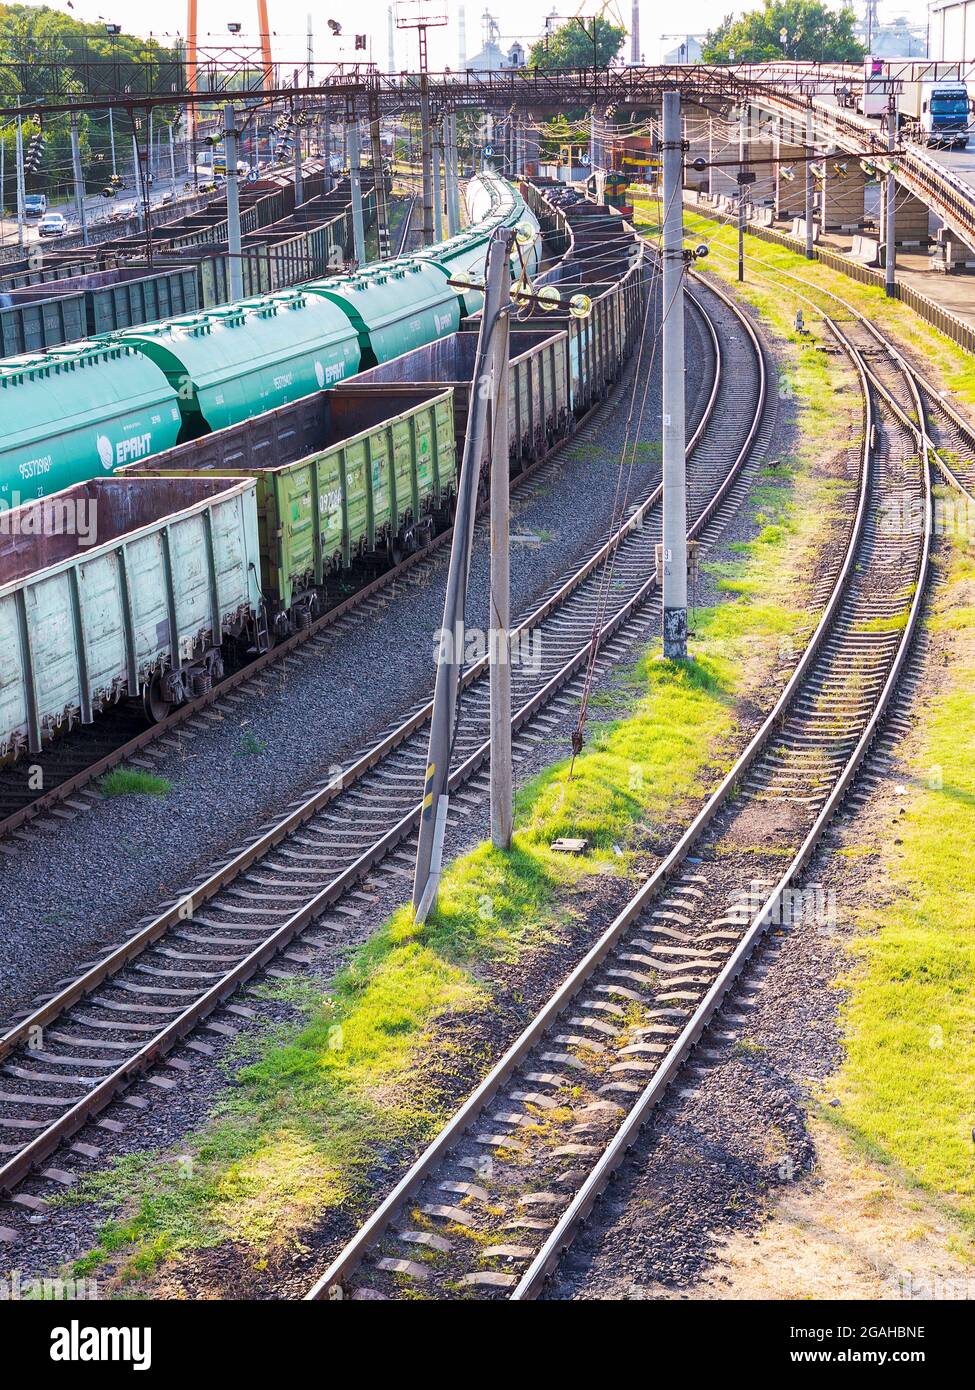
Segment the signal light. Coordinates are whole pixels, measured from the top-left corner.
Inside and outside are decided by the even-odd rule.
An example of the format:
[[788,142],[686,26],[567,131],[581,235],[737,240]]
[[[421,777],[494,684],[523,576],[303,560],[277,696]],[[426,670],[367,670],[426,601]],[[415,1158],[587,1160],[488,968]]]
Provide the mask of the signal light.
[[36,132],[30,139],[24,159],[24,173],[35,173],[40,164],[45,144],[45,140],[42,132]]

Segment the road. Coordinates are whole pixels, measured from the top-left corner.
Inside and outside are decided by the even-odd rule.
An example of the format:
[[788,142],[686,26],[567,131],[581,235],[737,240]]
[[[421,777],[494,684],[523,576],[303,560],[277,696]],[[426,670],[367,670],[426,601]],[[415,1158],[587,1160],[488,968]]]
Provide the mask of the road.
[[[89,230],[107,223],[114,209],[135,206],[136,194],[130,180],[129,186],[123,188],[115,199],[107,199],[99,194],[88,194],[85,199],[85,212]],[[174,200],[174,186],[167,174],[150,192],[150,204],[154,208]],[[68,220],[68,235],[79,230],[74,199],[48,202],[48,210],[62,212]],[[0,218],[0,247],[8,247],[18,242],[18,229],[16,217]],[[193,196],[191,175],[177,175],[175,186],[176,199]],[[36,220],[27,220],[24,227],[25,243],[30,244],[39,241]],[[57,238],[43,238],[45,244],[57,245]]]

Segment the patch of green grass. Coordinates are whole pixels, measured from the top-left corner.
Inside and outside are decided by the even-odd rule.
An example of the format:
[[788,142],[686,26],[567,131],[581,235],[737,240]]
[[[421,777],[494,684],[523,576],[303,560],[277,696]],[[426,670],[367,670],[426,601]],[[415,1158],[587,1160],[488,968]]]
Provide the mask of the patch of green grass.
[[267,750],[265,744],[253,734],[245,733],[241,738],[237,756],[254,756],[264,754]]
[[859,633],[880,632],[895,632],[905,630],[910,610],[904,610],[898,613],[862,620],[854,624],[852,630]]
[[[929,705],[896,833],[880,845],[883,906],[860,913],[855,948],[856,967],[845,981],[846,1057],[838,1080],[842,1109],[824,1111],[875,1158],[896,1167],[905,1178],[942,1197],[975,1236],[975,1162],[972,1138],[972,1098],[975,1093],[975,638],[968,631],[956,641],[942,692]],[[960,553],[948,586],[938,598],[940,615],[957,605],[969,613],[975,612],[970,558]]]
[[166,796],[172,787],[172,783],[167,779],[143,770],[129,767],[119,767],[108,772],[99,781],[99,789],[104,796],[111,798],[131,795]]

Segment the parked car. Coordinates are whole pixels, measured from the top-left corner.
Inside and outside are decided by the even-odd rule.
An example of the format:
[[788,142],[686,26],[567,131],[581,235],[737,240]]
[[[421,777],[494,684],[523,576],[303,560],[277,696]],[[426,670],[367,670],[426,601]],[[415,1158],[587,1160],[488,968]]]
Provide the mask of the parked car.
[[42,237],[52,236],[56,237],[64,235],[68,230],[68,225],[66,217],[62,213],[54,212],[43,214],[38,225],[38,234]]

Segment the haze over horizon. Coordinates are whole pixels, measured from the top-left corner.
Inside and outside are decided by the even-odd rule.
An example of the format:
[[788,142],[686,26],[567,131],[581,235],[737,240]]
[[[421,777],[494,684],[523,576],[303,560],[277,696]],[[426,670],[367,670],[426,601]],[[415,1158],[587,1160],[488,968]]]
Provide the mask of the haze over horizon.
[[[386,69],[388,50],[387,0],[331,0],[313,13],[315,60],[321,63],[370,59]],[[48,0],[46,5],[87,23],[119,22],[126,32],[172,38],[186,33],[186,0],[156,0],[149,11],[124,0]],[[688,35],[701,36],[731,12],[739,13],[758,5],[730,0],[692,0],[684,7],[685,31],[668,31],[664,38],[660,26],[670,22],[650,0],[641,0],[641,46],[646,62],[656,62]],[[199,32],[201,46],[257,42],[257,0],[199,0]],[[527,49],[543,30],[545,17],[555,9],[563,19],[576,12],[578,3],[560,5],[554,0],[488,0],[487,8],[499,23],[502,50],[518,40]],[[273,52],[276,60],[292,67],[305,61],[309,0],[269,0]],[[441,11],[449,16],[447,26],[429,29],[430,66],[434,69],[459,66],[458,0],[446,0]],[[484,0],[469,0],[466,4],[466,51],[469,58],[482,48]],[[398,31],[394,37],[397,70],[417,66],[417,38],[414,32]],[[912,23],[924,23],[927,5],[880,2],[881,23],[906,14]],[[354,33],[367,33],[372,52],[354,52]],[[632,0],[619,0],[617,11],[628,27]],[[329,18],[342,25],[342,37],[334,38],[326,26]],[[238,39],[227,32],[227,22],[241,23],[242,31]],[[598,4],[587,3],[586,13],[598,11]],[[151,13],[152,24],[145,23],[146,13]]]

